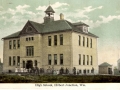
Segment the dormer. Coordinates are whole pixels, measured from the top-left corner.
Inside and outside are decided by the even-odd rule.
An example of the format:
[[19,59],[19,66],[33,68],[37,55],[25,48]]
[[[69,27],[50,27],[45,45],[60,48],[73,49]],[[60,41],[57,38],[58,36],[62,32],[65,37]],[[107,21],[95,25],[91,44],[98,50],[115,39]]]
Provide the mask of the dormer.
[[88,33],[88,27],[87,26],[83,26],[83,30],[82,28],[83,32]]
[[86,24],[82,22],[76,22],[78,23],[73,23],[73,25],[83,32],[88,33],[88,27],[90,27]]

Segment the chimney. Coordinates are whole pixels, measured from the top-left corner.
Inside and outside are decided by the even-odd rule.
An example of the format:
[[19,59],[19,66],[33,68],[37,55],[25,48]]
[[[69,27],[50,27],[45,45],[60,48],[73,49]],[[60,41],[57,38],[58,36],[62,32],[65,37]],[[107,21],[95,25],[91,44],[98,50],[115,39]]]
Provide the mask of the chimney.
[[64,16],[61,12],[60,15],[60,20],[64,20]]

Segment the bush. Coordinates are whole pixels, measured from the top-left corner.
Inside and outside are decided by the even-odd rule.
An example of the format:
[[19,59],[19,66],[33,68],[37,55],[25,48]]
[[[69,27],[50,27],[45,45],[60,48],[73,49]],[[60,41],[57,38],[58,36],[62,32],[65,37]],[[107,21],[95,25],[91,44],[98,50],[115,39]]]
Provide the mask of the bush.
[[89,75],[91,76],[87,75],[80,76],[78,75],[38,75],[40,76],[34,75],[25,75],[27,76],[23,75],[25,76],[11,75],[0,75],[0,83],[103,83],[116,82],[114,83],[120,82],[120,76],[116,76],[102,75]]

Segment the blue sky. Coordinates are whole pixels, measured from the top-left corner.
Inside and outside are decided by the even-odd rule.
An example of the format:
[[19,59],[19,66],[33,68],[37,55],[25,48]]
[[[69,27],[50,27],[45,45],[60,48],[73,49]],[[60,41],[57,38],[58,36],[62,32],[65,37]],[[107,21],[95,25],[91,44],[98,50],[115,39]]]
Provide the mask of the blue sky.
[[[117,65],[117,61],[120,57],[120,32],[120,0],[75,0],[50,0],[50,3],[56,13],[55,14],[55,19],[58,20],[59,18],[59,14],[62,13],[64,14],[66,20],[70,21],[71,22],[77,22],[81,21],[89,25],[90,26],[89,31],[99,36],[98,41],[98,61],[100,65],[103,62],[107,62],[113,65]],[[22,29],[28,20],[30,20],[35,21],[40,23],[43,22],[43,18],[45,15],[44,11],[45,11],[49,4],[49,0],[0,0],[0,38],[2,38],[8,35],[18,31]],[[3,56],[3,42],[1,39],[0,44],[0,57],[2,60]]]

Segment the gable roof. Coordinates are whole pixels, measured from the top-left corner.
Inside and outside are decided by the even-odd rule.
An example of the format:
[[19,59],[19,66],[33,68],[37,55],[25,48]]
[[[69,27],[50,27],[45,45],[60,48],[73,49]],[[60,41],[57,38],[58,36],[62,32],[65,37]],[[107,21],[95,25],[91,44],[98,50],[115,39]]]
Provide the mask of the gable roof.
[[42,29],[44,28],[44,24],[42,24],[35,22],[31,21],[27,21],[31,23],[36,30],[40,33],[42,33]]
[[[99,37],[89,32],[87,33],[83,32],[80,28],[76,28],[73,23],[70,22],[66,20],[57,20],[55,21],[54,21],[46,23],[39,23],[31,21],[26,22],[28,23],[29,22],[37,31],[37,32],[42,34],[49,33],[57,32],[68,31],[68,30],[76,32],[87,35],[98,38]],[[17,37],[19,37],[19,35],[21,31],[17,32],[8,36],[3,38],[4,39],[12,38]]]
[[113,66],[111,65],[106,62],[103,63],[98,66],[102,67],[101,66],[103,67],[108,66]]
[[45,12],[51,12],[55,13],[55,12],[51,6],[49,6],[46,10]]

